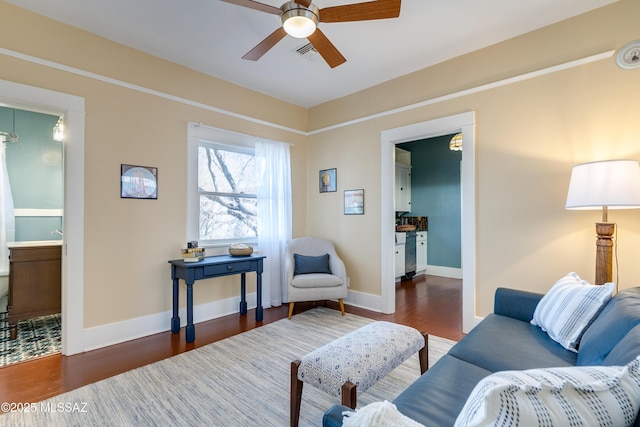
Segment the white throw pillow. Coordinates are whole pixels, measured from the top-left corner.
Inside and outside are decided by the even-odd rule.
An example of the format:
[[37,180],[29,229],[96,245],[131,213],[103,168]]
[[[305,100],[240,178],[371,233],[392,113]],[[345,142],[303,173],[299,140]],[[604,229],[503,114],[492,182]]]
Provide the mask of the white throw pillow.
[[571,272],[556,282],[550,290],[545,294],[536,307],[531,324],[541,327],[553,340],[559,343],[566,349],[577,352],[579,341],[586,329],[608,301],[611,299],[615,286],[612,281],[601,286],[597,285],[591,285],[587,280],[581,280],[576,272]]
[[633,426],[640,406],[640,359],[636,359],[628,365],[623,367],[586,366],[498,372],[486,377],[477,384],[465,404],[455,423],[455,427],[506,426],[519,427],[598,426]]
[[343,427],[387,427],[391,426],[396,427],[424,427],[423,425],[404,415],[398,411],[395,405],[385,400],[384,402],[374,402],[353,412],[347,411],[343,411]]

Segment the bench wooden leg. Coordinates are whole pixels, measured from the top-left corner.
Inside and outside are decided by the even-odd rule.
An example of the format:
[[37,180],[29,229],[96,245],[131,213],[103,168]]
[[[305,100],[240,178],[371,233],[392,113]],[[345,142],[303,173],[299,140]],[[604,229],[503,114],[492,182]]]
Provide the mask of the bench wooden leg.
[[424,347],[420,350],[419,351],[419,357],[421,374],[423,374],[429,369],[428,352],[428,335],[426,332],[422,332],[423,337],[425,342]]
[[289,305],[288,315],[288,319],[291,319],[293,312],[295,303],[294,302],[290,302]]
[[301,399],[303,386],[303,382],[298,379],[298,369],[301,362],[300,360],[296,360],[291,363],[291,385],[290,408],[290,427],[297,427],[299,422]]
[[338,300],[342,315],[343,316],[345,315],[345,311],[343,299],[340,299]]
[[349,381],[348,381],[343,384],[341,389],[342,401],[342,405],[346,406],[352,409],[356,409],[357,398],[357,394],[356,385]]

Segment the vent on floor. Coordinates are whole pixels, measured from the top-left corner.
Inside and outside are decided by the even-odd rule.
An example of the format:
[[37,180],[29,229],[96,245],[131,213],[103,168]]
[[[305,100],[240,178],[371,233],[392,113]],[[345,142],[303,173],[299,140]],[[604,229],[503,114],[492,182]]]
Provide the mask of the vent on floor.
[[301,56],[311,61],[314,61],[321,58],[318,52],[315,48],[311,43],[306,43],[293,50],[295,52]]

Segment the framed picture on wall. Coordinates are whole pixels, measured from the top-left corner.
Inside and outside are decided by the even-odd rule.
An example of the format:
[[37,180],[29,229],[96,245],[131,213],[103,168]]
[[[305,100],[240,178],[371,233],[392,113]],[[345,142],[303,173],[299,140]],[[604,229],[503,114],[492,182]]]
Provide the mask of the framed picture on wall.
[[354,190],[344,190],[344,215],[360,215],[364,214],[364,189],[358,189]]
[[331,169],[319,170],[319,193],[330,192],[336,192],[337,186],[336,187],[337,181],[337,168]]
[[121,198],[146,199],[157,199],[158,189],[158,171],[156,167],[150,167],[121,164]]

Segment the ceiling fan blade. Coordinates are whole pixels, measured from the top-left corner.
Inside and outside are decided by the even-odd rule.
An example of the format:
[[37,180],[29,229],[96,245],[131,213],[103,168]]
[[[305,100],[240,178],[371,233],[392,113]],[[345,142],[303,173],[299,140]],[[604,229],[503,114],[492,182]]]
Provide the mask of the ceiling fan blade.
[[277,44],[286,34],[285,30],[281,26],[271,34],[243,56],[242,58],[248,60],[256,61],[261,58],[264,54]]
[[252,9],[261,11],[272,14],[280,15],[282,12],[280,8],[268,5],[254,1],[250,0],[219,0],[221,1],[245,7]]
[[401,0],[379,0],[367,2],[330,7],[319,10],[320,22],[345,22],[371,20],[393,18],[397,18],[400,14]]
[[334,68],[347,61],[344,57],[324,34],[317,27],[313,34],[308,37],[309,40],[331,68]]
[[311,0],[294,0],[296,3],[308,8],[310,6],[311,2]]

